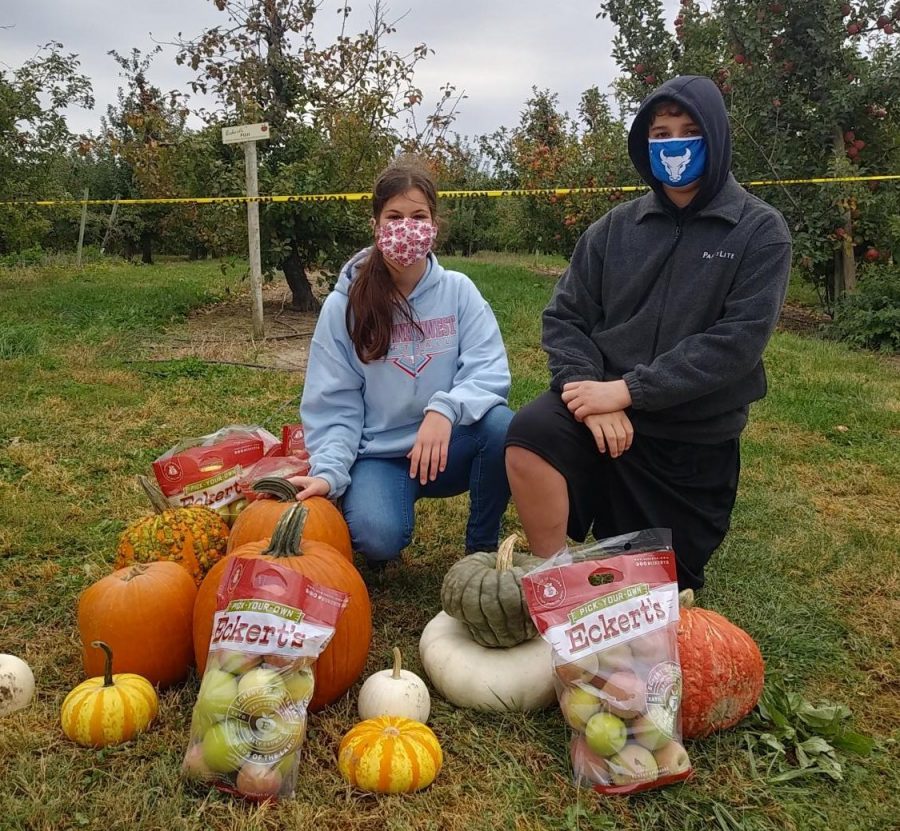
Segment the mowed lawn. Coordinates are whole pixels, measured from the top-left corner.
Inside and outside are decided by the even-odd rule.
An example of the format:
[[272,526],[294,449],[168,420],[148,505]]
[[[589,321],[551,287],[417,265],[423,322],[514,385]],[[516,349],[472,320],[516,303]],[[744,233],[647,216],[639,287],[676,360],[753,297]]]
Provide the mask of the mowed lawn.
[[[198,679],[162,695],[159,719],[151,731],[128,744],[95,752],[65,741],[58,722],[61,700],[83,677],[75,612],[79,592],[112,568],[117,537],[126,524],[149,510],[135,481],[157,455],[181,439],[234,423],[261,424],[274,432],[296,418],[302,378],[297,374],[183,360],[151,363],[142,344],[183,320],[190,311],[240,288],[234,271],[224,275],[217,263],[171,263],[148,267],[101,263],[78,273],[64,267],[0,271],[0,651],[25,657],[34,670],[39,690],[32,707],[0,720],[0,830],[75,829],[444,829],[452,831],[483,829],[665,829],[826,829],[883,831],[900,825],[900,656],[900,363],[816,339],[777,333],[767,353],[770,395],[754,407],[743,445],[742,481],[731,532],[714,559],[699,603],[724,614],[754,635],[766,659],[768,676],[813,702],[829,700],[850,707],[853,727],[877,740],[871,756],[839,755],[843,779],[814,775],[774,782],[797,759],[775,756],[748,724],[687,746],[697,771],[691,782],[629,798],[606,798],[572,787],[566,749],[567,733],[558,709],[531,715],[498,715],[459,710],[434,696],[431,723],[445,750],[445,766],[432,788],[412,796],[378,797],[348,790],[336,769],[336,748],[355,719],[355,692],[311,720],[295,799],[259,808],[185,783],[179,773]],[[366,673],[387,667],[391,646],[400,645],[409,668],[421,673],[416,643],[425,623],[438,611],[442,574],[463,552],[466,500],[460,498],[421,504],[417,536],[398,567],[372,588],[375,636]],[[514,408],[544,389],[548,374],[539,344],[540,313],[555,279],[527,258],[483,257],[448,262],[472,275],[496,311],[511,356]],[[510,507],[506,526],[518,528]]]

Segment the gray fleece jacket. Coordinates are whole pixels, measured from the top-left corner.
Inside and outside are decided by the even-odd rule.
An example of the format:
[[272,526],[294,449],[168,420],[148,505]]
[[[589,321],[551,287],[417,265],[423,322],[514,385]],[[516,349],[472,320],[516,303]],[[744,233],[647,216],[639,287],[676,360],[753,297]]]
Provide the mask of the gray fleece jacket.
[[[739,436],[746,423],[749,403],[766,395],[766,378],[761,356],[775,326],[785,296],[791,261],[791,241],[786,222],[776,209],[745,191],[730,174],[731,148],[727,115],[720,92],[708,78],[684,75],[663,85],[643,102],[629,133],[629,150],[633,163],[653,191],[608,212],[582,235],[543,315],[543,348],[548,354],[552,388],[559,392],[567,381],[625,379],[633,401],[629,416],[637,433],[689,442],[715,443]],[[647,139],[652,107],[662,98],[673,99],[694,116],[707,140],[707,166],[699,191],[688,207],[680,210],[670,201],[650,170]]]

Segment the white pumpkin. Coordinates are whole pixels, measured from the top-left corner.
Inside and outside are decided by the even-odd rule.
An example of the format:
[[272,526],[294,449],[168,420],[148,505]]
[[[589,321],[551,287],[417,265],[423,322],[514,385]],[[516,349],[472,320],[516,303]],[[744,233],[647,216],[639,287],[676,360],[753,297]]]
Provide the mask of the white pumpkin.
[[358,698],[358,711],[362,720],[383,716],[400,716],[425,724],[430,714],[430,694],[423,680],[416,674],[401,667],[402,656],[399,647],[393,647],[393,668],[377,672],[368,677],[360,690]]
[[527,711],[541,709],[556,703],[550,646],[542,637],[536,637],[509,648],[485,648],[474,642],[465,623],[441,612],[426,625],[420,640],[420,656],[424,670],[436,690],[447,700],[456,706],[483,711]]
[[0,654],[0,717],[26,707],[31,701],[35,690],[35,683],[32,671],[26,662],[15,656],[7,654]]

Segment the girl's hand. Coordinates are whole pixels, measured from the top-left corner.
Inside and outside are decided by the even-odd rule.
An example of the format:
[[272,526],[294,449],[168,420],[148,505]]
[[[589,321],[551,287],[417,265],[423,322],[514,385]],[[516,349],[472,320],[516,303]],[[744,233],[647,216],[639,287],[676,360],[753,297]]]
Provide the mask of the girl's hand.
[[447,455],[452,426],[448,418],[434,411],[428,411],[418,431],[413,448],[407,455],[410,460],[410,478],[419,478],[421,484],[425,485],[429,479],[434,482],[439,472],[446,470]]
[[608,452],[613,459],[619,457],[631,447],[634,433],[630,420],[624,412],[620,411],[615,413],[588,415],[582,422],[591,430],[600,453]]
[[622,380],[604,382],[588,381],[570,382],[564,385],[561,398],[578,422],[584,422],[588,415],[613,413],[625,409],[633,404],[626,383]]
[[296,497],[297,501],[302,501],[313,496],[320,496],[327,497],[330,491],[330,485],[325,479],[318,477],[298,476],[289,477],[287,480],[300,489]]

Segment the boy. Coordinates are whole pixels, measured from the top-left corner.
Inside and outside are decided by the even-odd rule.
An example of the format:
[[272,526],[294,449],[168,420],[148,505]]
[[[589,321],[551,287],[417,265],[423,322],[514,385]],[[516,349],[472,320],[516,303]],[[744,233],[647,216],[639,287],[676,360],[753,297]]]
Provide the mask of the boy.
[[567,535],[582,542],[591,529],[597,539],[652,527],[671,528],[681,588],[701,588],[705,565],[728,531],[740,472],[739,436],[746,423],[749,404],[765,396],[766,382],[761,356],[776,323],[785,294],[791,262],[791,237],[781,214],[746,191],[732,177],[730,128],[721,94],[709,78],[683,75],[664,84],[644,100],[629,132],[629,156],[652,192],[612,209],[582,235],[543,315],[543,343],[551,373],[551,389],[516,413],[506,440],[506,463],[513,498],[534,555],[548,557],[565,547]]

